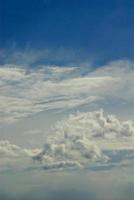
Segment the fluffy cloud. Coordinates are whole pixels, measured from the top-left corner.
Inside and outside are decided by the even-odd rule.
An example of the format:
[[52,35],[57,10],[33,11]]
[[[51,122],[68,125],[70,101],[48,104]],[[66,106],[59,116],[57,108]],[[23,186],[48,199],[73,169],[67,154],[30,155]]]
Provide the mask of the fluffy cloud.
[[126,138],[128,137],[133,138],[134,136],[134,122],[132,121],[121,121],[113,115],[105,115],[102,109],[99,111],[83,113],[78,112],[76,115],[72,115],[72,113],[69,118],[65,120],[63,120],[57,123],[55,127],[56,128],[56,132],[62,132],[68,134],[81,134],[81,133],[88,136],[90,138],[94,138],[92,139],[99,138],[104,138],[108,139],[115,138]]
[[57,133],[53,134],[52,133],[50,137],[48,137],[41,152],[31,158],[33,158],[33,160],[38,161],[44,164],[44,168],[56,168],[57,165],[57,168],[71,167],[75,166],[84,167],[88,165],[93,162],[99,161],[104,161],[107,159],[103,154],[100,149],[94,142],[81,135],[74,133],[76,134],[70,134],[70,136],[68,137],[60,132],[59,131],[57,136]]
[[71,137],[70,140],[72,140],[73,136],[77,135],[77,136],[85,138],[90,141],[94,141],[95,142],[99,145],[101,145],[101,148],[104,148],[106,143],[107,148],[109,148],[108,145],[113,144],[114,144],[113,148],[120,148],[122,144],[123,149],[124,148],[130,146],[131,149],[134,144],[134,122],[130,120],[126,121],[122,121],[117,118],[113,115],[107,115],[103,113],[103,109],[99,111],[83,113],[79,113],[79,112],[75,115],[71,115],[68,119],[58,122],[54,128],[55,132],[60,134],[59,135],[58,137],[60,137],[61,133],[67,137]]
[[6,140],[0,140],[0,171],[11,170],[21,170],[26,169],[31,166],[32,161],[32,157],[37,154],[42,150],[40,149],[31,149],[23,148],[17,145],[11,143],[10,141]]
[[[105,115],[102,110],[98,111],[83,113],[78,112],[78,113],[74,115],[70,115],[67,119],[57,122],[48,135],[45,139],[43,148],[37,149],[30,149],[22,148],[16,145],[12,144],[8,141],[0,141],[0,158],[2,163],[3,159],[7,158],[11,163],[14,158],[16,163],[18,159],[24,166],[27,159],[33,166],[39,166],[46,170],[59,169],[63,169],[74,168],[72,169],[81,168],[87,168],[92,164],[97,162],[104,163],[108,161],[109,159],[103,150],[122,150],[129,149],[131,144],[133,150],[134,142],[134,121],[122,121],[118,120],[115,116],[111,115]],[[36,163],[40,163],[40,165],[36,165]]]
[[[102,161],[106,160],[107,157],[103,155],[100,149],[92,142],[84,141],[76,139],[72,141],[68,140],[68,141],[63,140],[65,141],[58,140],[60,141],[55,141],[51,139],[51,143],[49,137],[46,143],[45,143],[43,148],[41,149],[31,149],[21,148],[20,146],[16,145],[13,144],[8,141],[1,140],[0,143],[0,163],[1,169],[7,169],[7,167],[11,169],[17,169],[15,168],[22,169],[26,169],[29,167],[33,167],[31,168],[43,166],[41,167],[46,170],[57,169],[66,169],[71,168],[75,169],[77,168],[81,168],[87,165],[88,164],[101,160]],[[36,162],[41,164],[37,166],[34,161],[38,161]]]
[[52,169],[79,168],[88,166],[91,163],[98,161],[106,161],[107,157],[103,155],[103,154],[100,148],[93,141],[88,138],[84,132],[76,132],[70,124],[70,130],[73,129],[68,134],[67,130],[64,126],[62,131],[59,122],[52,131],[45,140],[45,141],[44,145],[42,149],[30,149],[22,148],[19,146],[12,144],[8,141],[0,141],[0,155],[1,165],[5,159],[11,164],[16,163],[15,165],[20,165],[20,161],[23,167],[28,159],[30,161],[28,162],[37,161],[37,163],[41,163],[41,167],[42,165],[45,170]]
[[16,157],[20,155],[21,153],[22,155],[22,150],[19,146],[12,144],[8,141],[2,141],[1,139],[0,144],[0,158],[11,157]]
[[[98,111],[85,113],[78,113],[75,115],[71,115],[68,119],[58,122],[54,127],[51,134],[47,138],[43,149],[40,153],[33,157],[33,159],[42,162],[49,163],[48,167],[56,163],[60,166],[60,162],[65,162],[67,161],[72,163],[73,162],[79,163],[80,166],[86,166],[90,164],[90,162],[96,161],[101,160],[99,161],[103,161],[107,158],[103,154],[99,147],[109,150],[108,145],[112,142],[114,143],[112,149],[116,150],[120,150],[120,145],[124,140],[124,146],[122,145],[124,149],[132,143],[133,146],[134,142],[134,123],[131,121],[122,121],[118,120],[115,116],[111,115],[104,115],[102,110]],[[105,144],[107,144],[107,149],[105,145]],[[114,144],[116,143],[118,147]]]
[[33,156],[41,150],[37,149],[24,149],[17,145],[11,143],[10,141],[6,140],[0,140],[0,159],[5,158],[10,158],[8,159],[17,158],[15,159],[19,158]]

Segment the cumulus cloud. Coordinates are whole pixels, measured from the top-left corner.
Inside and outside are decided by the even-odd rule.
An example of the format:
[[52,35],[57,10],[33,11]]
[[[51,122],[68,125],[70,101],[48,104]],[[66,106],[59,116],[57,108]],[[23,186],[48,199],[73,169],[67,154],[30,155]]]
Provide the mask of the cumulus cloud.
[[56,124],[54,128],[55,132],[60,134],[61,136],[61,133],[67,137],[73,136],[77,135],[77,136],[86,138],[90,141],[94,141],[98,143],[99,145],[101,141],[103,145],[109,143],[113,142],[115,145],[118,141],[118,145],[122,145],[126,143],[126,145],[134,144],[134,122],[130,120],[126,121],[122,121],[117,118],[116,116],[112,115],[105,115],[102,109],[99,111],[90,112],[82,113],[79,112],[75,115],[70,115],[68,119],[64,120],[61,121]]
[[34,156],[33,155],[33,160],[41,162],[44,166],[44,168],[62,168],[78,166],[81,167],[86,166],[93,162],[100,161],[98,160],[103,161],[107,159],[103,154],[100,149],[100,148],[96,146],[94,142],[80,136],[76,134],[75,135],[71,135],[67,138],[66,136],[61,134],[60,137],[56,138],[58,134],[53,135],[52,133],[51,137],[48,137],[46,143],[45,141],[44,147],[41,152]]
[[[25,168],[26,169],[31,166],[33,168],[42,166],[42,168],[46,170],[59,169],[66,169],[71,168],[76,169],[84,167],[87,163],[92,163],[102,159],[106,160],[107,157],[103,155],[100,149],[92,143],[84,143],[84,141],[78,140],[75,142],[68,141],[68,144],[65,144],[65,141],[62,142],[62,144],[55,143],[51,141],[51,143],[47,141],[42,149],[29,149],[23,148],[17,145],[13,144],[8,141],[1,140],[0,143],[0,163],[1,169],[7,169],[7,167],[14,169],[18,168],[19,169]],[[41,165],[37,166],[34,161],[38,161]],[[60,140],[59,143],[61,142]]]
[[37,154],[42,150],[40,149],[31,149],[23,148],[19,146],[14,144],[7,140],[0,140],[0,171],[11,170],[21,170],[26,169],[31,166],[32,161],[32,157]]
[[32,156],[40,151],[38,150],[40,149],[26,149],[22,148],[19,146],[11,143],[10,141],[6,140],[0,140],[0,159],[5,158],[21,158],[27,156],[27,157]]
[[0,144],[0,158],[5,157],[16,157],[20,155],[21,153],[22,155],[22,150],[19,146],[12,144],[8,141],[3,141],[5,140],[2,141],[1,139]]
[[13,144],[8,141],[0,141],[0,156],[1,162],[6,159],[12,163],[14,159],[16,163],[20,159],[24,166],[25,164],[26,159],[29,159],[29,163],[31,160],[39,162],[43,167],[43,169],[55,169],[76,168],[80,168],[88,166],[91,163],[98,161],[106,161],[107,157],[103,155],[103,154],[100,148],[93,141],[88,138],[84,132],[76,132],[70,124],[70,131],[72,128],[72,131],[68,132],[65,126],[62,131],[59,122],[45,140],[43,148],[39,149],[31,149],[23,148],[19,146]]
[[74,115],[71,114],[69,117],[63,120],[56,123],[46,138],[45,136],[44,147],[37,149],[32,149],[22,148],[16,145],[12,144],[8,141],[0,141],[0,159],[2,160],[6,158],[11,161],[13,159],[17,160],[20,159],[25,162],[27,158],[31,164],[33,159],[33,165],[31,166],[36,166],[36,163],[40,163],[43,169],[48,170],[56,169],[85,168],[89,167],[92,164],[97,162],[104,163],[108,161],[109,157],[105,154],[103,150],[121,150],[129,149],[130,143],[133,150],[134,142],[134,121],[122,121],[118,119],[112,115],[107,115],[103,113],[103,109],[99,111],[89,112],[83,113],[79,112]]
[[63,120],[57,123],[52,130],[52,132],[47,138],[43,149],[40,153],[33,157],[33,159],[42,162],[47,163],[45,162],[51,163],[47,166],[51,166],[50,164],[56,163],[58,162],[57,166],[60,166],[60,162],[66,162],[66,161],[79,163],[79,165],[84,167],[88,165],[93,161],[103,161],[107,158],[103,154],[100,148],[109,150],[108,144],[114,144],[112,147],[113,150],[119,150],[122,144],[122,149],[128,148],[131,142],[132,147],[134,143],[134,122],[130,121],[122,121],[118,120],[115,116],[111,115],[104,115],[103,110],[91,112],[83,113],[78,113],[75,115],[70,115],[68,119]]

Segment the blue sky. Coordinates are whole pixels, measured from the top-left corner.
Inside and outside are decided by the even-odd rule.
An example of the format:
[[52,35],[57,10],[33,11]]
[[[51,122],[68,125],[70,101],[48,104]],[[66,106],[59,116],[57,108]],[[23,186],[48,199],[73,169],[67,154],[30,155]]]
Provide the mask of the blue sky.
[[120,200],[133,199],[134,173],[134,53],[134,0],[0,0],[0,199],[15,199],[19,200],[36,199],[41,200],[64,199],[81,199],[86,200],[90,198],[94,200]]
[[[0,0],[1,7],[0,28],[0,75],[1,81],[0,110],[1,114],[0,123],[2,123],[1,132],[5,132],[11,138],[10,134],[11,130],[16,134],[17,125],[23,134],[24,127],[44,127],[44,123],[47,128],[51,126],[55,121],[72,112],[98,110],[102,108],[107,112],[116,114],[123,119],[134,117],[133,110],[133,101],[134,93],[133,89],[134,65],[133,59],[134,41],[133,37],[134,33],[134,0],[76,0],[15,0]],[[11,126],[9,125],[11,121],[16,121]],[[19,121],[21,119],[20,124],[25,124],[20,127]]]
[[125,58],[129,59],[133,59],[134,43],[133,37],[134,33],[134,0],[113,0],[109,1],[105,0],[58,0],[25,0],[21,1],[15,0],[0,0],[1,8],[0,37],[0,48],[13,48],[13,47],[25,50],[27,47],[35,50],[40,49],[58,50],[61,49],[77,52],[77,57],[81,60],[85,60],[91,58],[97,62],[102,63],[113,60]]

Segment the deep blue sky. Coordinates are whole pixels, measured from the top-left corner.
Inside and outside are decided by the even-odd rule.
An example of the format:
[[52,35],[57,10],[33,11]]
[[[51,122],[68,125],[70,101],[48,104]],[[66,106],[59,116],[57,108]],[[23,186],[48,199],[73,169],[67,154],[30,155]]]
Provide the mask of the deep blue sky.
[[126,58],[133,59],[134,45],[134,0],[0,0],[1,15],[0,28],[0,48],[6,47],[11,48],[13,44],[16,44],[17,48],[24,49],[28,45],[34,49],[56,49],[61,48],[74,50],[75,51],[80,49],[85,56],[96,57],[101,60],[109,60]]

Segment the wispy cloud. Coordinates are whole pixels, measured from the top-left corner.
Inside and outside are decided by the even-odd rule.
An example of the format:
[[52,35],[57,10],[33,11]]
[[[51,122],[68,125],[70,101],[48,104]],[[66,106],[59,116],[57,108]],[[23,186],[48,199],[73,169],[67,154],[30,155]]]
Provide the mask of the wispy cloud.
[[0,49],[0,63],[7,64],[11,64],[22,65],[29,68],[35,65],[44,63],[47,64],[47,63],[51,64],[69,65],[78,65],[83,62],[86,63],[88,62],[88,66],[90,65],[93,60],[91,57],[87,59],[87,55],[85,56],[84,57],[85,53],[84,54],[82,50],[67,49],[62,48],[48,49],[35,49],[31,48],[28,44],[23,50],[21,49],[17,49],[16,44],[11,48],[7,49]]
[[114,99],[121,102],[121,101],[130,102],[134,97],[134,88],[133,90],[134,78],[133,63],[128,61],[116,61],[97,69],[91,71],[92,68],[86,69],[86,74],[83,73],[84,71],[83,67],[69,67],[47,66],[43,66],[37,69],[27,69],[19,65],[1,65],[0,68],[0,123],[9,123],[27,116],[37,113],[41,111],[50,110],[56,109],[60,111],[63,109],[71,109],[77,107],[81,107],[84,105],[92,104],[94,102],[103,102]]

